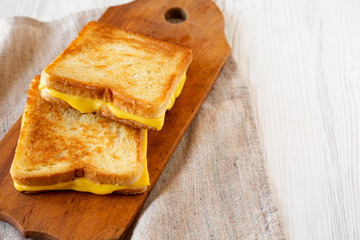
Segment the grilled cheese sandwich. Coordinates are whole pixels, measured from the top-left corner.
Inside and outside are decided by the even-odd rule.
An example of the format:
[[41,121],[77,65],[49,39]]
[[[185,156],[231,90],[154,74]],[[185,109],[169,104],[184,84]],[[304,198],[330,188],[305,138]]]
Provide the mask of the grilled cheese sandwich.
[[10,172],[17,190],[23,192],[35,192],[53,190],[72,190],[102,194],[108,194],[114,192],[130,194],[144,192],[149,184],[149,176],[146,157],[147,147],[147,129],[136,129],[108,119],[92,114],[82,114],[76,110],[43,100],[40,95],[39,84],[40,76],[36,76],[30,85],[27,102],[22,121],[20,135]]
[[[19,184],[14,180],[14,186],[18,191],[23,192],[34,192],[56,190],[72,190],[84,192],[89,192],[100,195],[109,194],[118,191],[122,191],[131,189],[142,188],[150,184],[149,179],[149,175],[147,167],[147,159],[145,155],[143,155],[143,169],[141,174],[138,180],[134,183],[130,185],[103,184],[95,183],[84,177],[76,178],[71,181],[58,183],[51,185],[45,185],[31,186],[27,185]],[[147,152],[147,137],[145,137],[145,141],[142,144],[143,152]]]
[[89,22],[80,32],[77,37],[57,58],[44,69],[41,75],[41,86],[42,96],[49,101],[64,101],[74,108],[84,113],[95,112],[103,116],[135,127],[160,130],[164,123],[165,114],[173,105],[176,98],[181,94],[186,78],[186,72],[192,59],[191,49],[172,43],[155,39],[141,34],[131,33],[99,22]]
[[[103,100],[71,95],[45,87],[40,84],[39,87],[40,90],[46,92],[50,95],[54,97],[62,100],[66,102],[75,109],[76,109],[82,113],[90,113],[99,111],[102,106],[107,106],[114,115],[120,119],[124,119],[133,120],[149,126],[159,130],[163,127],[164,122],[165,114],[163,114],[159,117],[155,118],[148,118],[140,116],[135,115],[127,112],[120,109],[115,106],[111,102],[107,102]],[[167,110],[170,110],[174,104],[176,99],[180,94],[182,90],[185,83],[186,77],[185,73],[173,92],[168,102],[167,106]]]

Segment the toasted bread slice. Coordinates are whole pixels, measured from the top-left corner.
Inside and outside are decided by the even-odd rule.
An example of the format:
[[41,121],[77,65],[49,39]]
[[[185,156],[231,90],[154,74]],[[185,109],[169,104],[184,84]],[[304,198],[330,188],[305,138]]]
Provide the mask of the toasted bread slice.
[[23,115],[21,130],[16,151],[10,172],[15,186],[19,191],[32,192],[59,189],[71,189],[91,192],[99,194],[107,194],[115,191],[123,193],[140,193],[146,190],[149,183],[146,160],[147,130],[133,128],[115,121],[110,120],[94,114],[82,114],[78,111],[70,108],[65,108],[59,104],[45,101],[41,98],[39,88],[40,76],[36,76],[30,85],[25,111]]
[[[141,34],[131,33],[99,22],[90,22],[80,31],[77,37],[55,60],[44,69],[41,75],[41,89],[49,94],[66,101],[73,107],[84,113],[96,111],[104,116],[115,120],[126,119],[125,123],[138,127],[142,127],[161,130],[162,124],[152,124],[152,119],[163,120],[166,110],[170,108],[176,98],[180,93],[186,77],[186,71],[192,59],[191,49],[170,42],[157,40]],[[80,104],[72,104],[71,96],[82,97],[75,100]],[[114,109],[121,112],[125,114],[117,114]],[[89,103],[92,107],[81,106]],[[95,102],[90,100],[100,100]]]

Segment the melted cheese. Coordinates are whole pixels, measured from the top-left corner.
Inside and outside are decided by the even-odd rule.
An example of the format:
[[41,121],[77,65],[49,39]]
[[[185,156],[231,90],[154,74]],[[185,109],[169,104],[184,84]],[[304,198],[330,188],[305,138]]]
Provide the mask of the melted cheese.
[[147,186],[150,184],[148,171],[146,154],[147,150],[147,132],[145,129],[145,140],[142,145],[142,149],[144,154],[143,157],[143,167],[142,172],[138,180],[134,184],[130,185],[123,185],[101,184],[95,183],[84,177],[74,179],[73,181],[55,184],[54,185],[38,186],[34,186],[20,185],[14,181],[14,187],[19,191],[26,191],[30,192],[35,191],[61,190],[72,190],[84,192],[89,192],[100,195],[109,194],[115,191],[120,190],[128,189]]
[[[116,107],[112,103],[97,99],[87,98],[83,97],[70,95],[51,89],[45,87],[40,84],[39,87],[40,90],[45,91],[52,96],[60,99],[70,104],[74,108],[83,113],[90,113],[95,112],[99,110],[101,106],[106,105],[115,116],[122,119],[127,119],[136,121],[155,128],[160,131],[163,126],[164,122],[165,114],[164,114],[157,118],[148,118],[140,116],[135,115],[122,110]],[[174,104],[175,100],[180,94],[182,90],[185,83],[186,78],[186,74],[184,74],[171,96],[167,105],[167,110],[170,110]]]

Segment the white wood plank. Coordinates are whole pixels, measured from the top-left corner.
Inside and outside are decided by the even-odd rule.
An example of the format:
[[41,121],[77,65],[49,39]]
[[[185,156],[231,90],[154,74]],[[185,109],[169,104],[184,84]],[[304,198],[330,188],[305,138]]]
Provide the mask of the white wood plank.
[[[243,76],[250,82],[252,95],[257,116],[261,138],[267,157],[269,173],[283,216],[289,239],[360,239],[360,211],[358,203],[360,195],[359,160],[360,132],[359,128],[360,86],[360,3],[354,0],[343,1],[339,0],[318,1],[304,0],[291,1],[279,0],[267,1],[263,0],[251,1],[220,0],[215,1],[224,13],[226,24],[226,34]],[[37,18],[44,21],[57,18],[71,12],[112,5],[122,1],[69,1],[47,1],[43,0],[29,1],[22,0],[4,1],[0,2],[0,18],[15,15],[23,15]]]
[[12,16],[25,16],[35,18],[42,21],[48,21],[59,18],[67,14],[74,13],[74,12],[87,10],[97,8],[122,4],[132,1],[130,0],[104,0],[100,1],[92,0],[49,0],[31,0],[33,1],[15,0],[10,1],[6,0],[0,0],[0,18]]
[[[360,100],[358,95],[360,75],[359,28],[360,19],[359,4],[354,1],[347,1],[347,5],[341,1],[242,1],[237,21],[239,34],[238,41],[230,40],[234,47],[234,52],[239,58],[243,76],[248,79],[252,87],[252,94],[258,115],[260,132],[267,155],[270,176],[282,210],[290,239],[359,239],[359,207],[355,204],[359,198],[359,166],[357,162],[359,155],[359,129],[358,125]],[[234,6],[224,6],[225,11],[231,12]],[[232,18],[228,16],[227,21],[236,26]]]

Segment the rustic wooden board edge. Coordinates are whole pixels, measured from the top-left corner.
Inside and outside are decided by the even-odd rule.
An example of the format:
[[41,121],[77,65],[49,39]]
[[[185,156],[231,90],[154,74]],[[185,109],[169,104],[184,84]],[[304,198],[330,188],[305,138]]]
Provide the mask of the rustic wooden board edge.
[[[227,43],[224,33],[224,31],[222,31],[219,38],[227,47],[227,52],[222,55],[222,59],[218,62],[216,66],[221,66],[209,70],[210,72],[209,84],[207,85],[203,95],[190,110],[190,114],[184,123],[183,126],[168,151],[162,157],[161,165],[156,169],[155,173],[151,177],[151,184],[146,192],[141,195],[139,203],[133,212],[124,228],[116,229],[110,235],[106,233],[101,233],[95,237],[100,239],[117,236],[123,239],[126,235],[127,231],[136,217],[146,199],[156,183],[170,158],[190,124],[196,115],[205,99],[209,93],[216,79],[220,73],[222,68],[230,55],[231,50]],[[15,219],[11,216],[0,211],[0,219],[9,223],[19,230],[24,237],[38,237],[50,239],[55,239],[57,238],[50,233],[36,229],[28,228]],[[12,159],[16,145],[18,136],[20,131],[21,117],[20,117],[0,142],[0,150],[7,149],[10,154],[5,157],[1,155],[1,158]],[[121,7],[130,8],[132,5],[141,4],[145,1],[139,0],[127,4],[108,8],[99,20],[107,22],[105,18],[109,12],[113,15],[115,10]],[[224,29],[224,20],[221,12],[214,3],[211,2],[223,19],[220,23],[222,30]],[[152,35],[157,35],[162,33],[160,32],[144,32],[145,34]],[[176,6],[180,6],[184,1],[174,1]],[[7,174],[9,174],[10,163],[8,162]],[[171,41],[177,40],[175,39],[167,38]],[[190,76],[195,73],[190,72]],[[170,111],[170,115],[174,112]],[[191,72],[191,65],[189,69]],[[210,1],[204,0],[204,1],[208,2]],[[110,22],[109,24],[114,24]],[[165,124],[164,128],[166,128]]]

